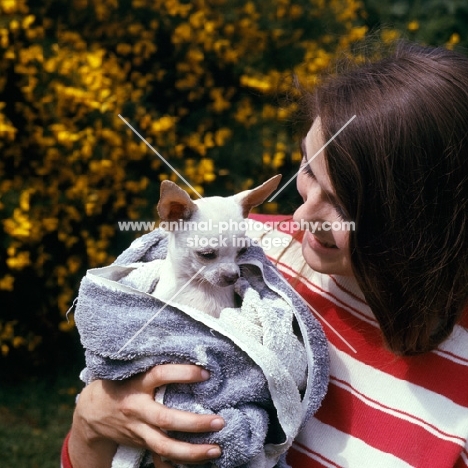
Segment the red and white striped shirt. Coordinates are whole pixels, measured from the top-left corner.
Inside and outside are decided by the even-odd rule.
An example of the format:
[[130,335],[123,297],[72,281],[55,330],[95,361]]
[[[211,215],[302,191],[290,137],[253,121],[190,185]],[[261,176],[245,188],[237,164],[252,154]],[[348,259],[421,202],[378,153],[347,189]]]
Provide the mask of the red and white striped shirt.
[[[436,350],[421,356],[409,357],[395,356],[385,348],[377,322],[353,279],[320,274],[310,269],[304,262],[299,241],[294,239],[289,230],[291,223],[279,224],[278,229],[269,231],[263,227],[288,219],[286,217],[254,215],[253,219],[259,222],[249,234],[257,239],[262,233],[261,243],[269,257],[310,306],[322,324],[329,341],[330,367],[331,372],[329,390],[319,410],[299,435],[288,454],[288,462],[295,468],[409,468],[468,468],[468,313],[446,341]],[[65,440],[62,456],[62,468],[71,468]]]
[[[413,357],[398,357],[385,348],[377,321],[366,303],[354,279],[317,273],[306,266],[302,255],[300,242],[291,236],[291,223],[285,222],[278,225],[276,230],[266,231],[261,240],[267,255],[307,302],[321,323],[329,341],[331,374],[329,389],[320,409],[297,438],[288,455],[288,462],[295,468],[337,467],[360,468],[467,468],[468,462],[468,313],[444,343],[436,351]],[[285,217],[256,215],[251,217],[267,226],[285,219]],[[255,230],[249,232],[251,237],[260,237],[258,222]]]

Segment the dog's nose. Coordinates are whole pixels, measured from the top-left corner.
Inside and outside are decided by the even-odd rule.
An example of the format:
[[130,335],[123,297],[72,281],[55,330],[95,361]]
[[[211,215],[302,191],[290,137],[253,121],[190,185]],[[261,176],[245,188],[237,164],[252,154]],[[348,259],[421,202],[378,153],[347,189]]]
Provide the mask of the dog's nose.
[[235,283],[239,277],[239,273],[238,272],[234,272],[232,273],[226,274],[222,277],[226,285],[231,285]]
[[239,269],[237,265],[231,265],[225,264],[220,270],[220,280],[221,286],[226,286],[231,285],[235,283],[239,277]]

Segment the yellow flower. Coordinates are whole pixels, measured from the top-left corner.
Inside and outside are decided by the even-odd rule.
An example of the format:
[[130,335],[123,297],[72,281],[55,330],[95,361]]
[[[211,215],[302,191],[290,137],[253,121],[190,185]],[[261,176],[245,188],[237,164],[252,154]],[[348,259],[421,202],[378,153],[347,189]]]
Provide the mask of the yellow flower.
[[16,13],[18,7],[17,3],[19,3],[15,0],[2,0],[0,3],[1,10],[6,14],[11,14]]
[[217,146],[223,146],[226,140],[230,138],[232,135],[232,131],[228,128],[222,128],[218,130],[215,133],[214,139]]
[[58,227],[58,219],[56,218],[45,218],[42,220],[42,224],[47,233],[48,232],[56,231]]
[[192,26],[197,29],[203,27],[205,20],[205,15],[203,11],[199,10],[189,16],[189,21]]
[[127,55],[131,53],[132,51],[132,46],[129,44],[123,43],[119,43],[116,48],[117,53],[121,54],[122,55]]
[[35,21],[35,16],[33,15],[27,15],[23,20],[22,25],[23,29],[28,29],[31,24]]
[[239,104],[234,116],[237,122],[242,123],[247,126],[249,126],[257,121],[258,117],[254,110],[251,102],[249,98],[244,98]]
[[205,145],[201,142],[199,133],[192,133],[186,140],[186,144],[191,148],[199,153],[200,155],[205,156],[206,154],[206,149]]
[[13,49],[9,49],[5,52],[4,57],[7,60],[14,60],[16,59],[16,55],[14,50]]
[[192,4],[190,3],[185,4],[179,3],[179,0],[165,0],[164,2],[164,6],[167,10],[167,13],[172,16],[174,16],[187,17],[187,16],[192,8]]
[[26,342],[26,341],[23,337],[19,336],[15,336],[12,341],[12,344],[14,348],[17,348],[25,344]]
[[154,132],[164,132],[169,130],[174,127],[175,122],[178,121],[176,117],[166,115],[162,117],[156,121],[151,125],[151,130]]
[[446,42],[446,47],[451,50],[455,47],[454,46],[460,42],[460,35],[457,33],[453,33],[450,37],[447,43]]
[[102,67],[103,51],[98,51],[96,52],[87,54],[87,61],[91,68],[97,69]]
[[460,42],[460,35],[457,33],[453,33],[450,38],[449,41],[450,44],[456,44]]
[[210,106],[214,111],[220,113],[228,109],[231,105],[229,98],[232,93],[228,92],[223,88],[216,87],[211,89],[209,93],[211,98],[213,102]]
[[21,270],[30,265],[30,253],[28,252],[19,252],[15,257],[11,257],[6,260],[6,262],[9,268],[13,270]]
[[67,259],[67,266],[70,274],[76,273],[79,269],[80,268],[82,263],[80,258],[77,256],[73,256]]
[[396,30],[392,30],[386,29],[381,32],[381,38],[384,43],[391,43],[400,37],[400,32]]
[[203,172],[213,172],[214,170],[214,162],[212,159],[208,158],[202,158],[201,163],[201,168]]
[[357,27],[353,28],[350,32],[350,36],[349,36],[351,41],[358,41],[364,38],[366,34],[368,29],[367,26],[360,26],[362,27]]
[[12,141],[14,140],[16,135],[17,129],[11,125],[5,122],[2,122],[1,119],[2,116],[0,116],[0,136],[6,136],[8,140]]
[[8,47],[9,43],[9,35],[8,30],[3,28],[4,29],[0,29],[0,47],[4,48],[5,49]]
[[277,151],[274,155],[272,163],[272,165],[275,169],[279,169],[284,164],[285,156],[286,156],[284,151]]
[[187,23],[182,23],[175,29],[172,38],[172,42],[175,43],[187,42],[191,39],[192,31],[191,26]]
[[59,327],[60,331],[64,332],[68,332],[75,328],[75,324],[74,320],[70,317],[71,318],[67,321],[62,321],[59,323]]
[[241,85],[258,90],[259,91],[266,92],[270,90],[271,88],[271,84],[267,79],[259,77],[255,77],[246,75],[242,75],[240,79],[240,81]]
[[18,20],[15,19],[10,22],[10,29],[13,31],[19,29],[20,29],[20,24]]
[[85,9],[88,5],[88,0],[73,0],[73,7],[79,10],[80,9]]
[[291,7],[289,13],[290,17],[293,19],[298,19],[303,13],[303,8],[299,5],[291,5]]
[[420,26],[418,21],[416,20],[412,20],[412,21],[408,23],[407,28],[409,31],[414,32],[418,30]]
[[215,145],[214,138],[213,138],[214,136],[212,132],[207,132],[204,137],[203,142],[206,148],[207,147],[214,147]]
[[277,214],[278,212],[278,203],[274,202],[267,202],[262,205],[264,210],[268,213]]
[[3,221],[5,232],[9,234],[12,238],[13,237],[21,239],[24,238],[28,238],[31,234],[32,223],[27,215],[18,208],[14,210],[12,218],[7,219]]
[[31,190],[26,190],[21,193],[19,201],[20,208],[25,211],[28,211],[30,208],[30,198]]
[[295,163],[300,163],[302,159],[302,153],[298,150],[296,150],[291,153],[291,160]]
[[0,279],[0,290],[13,291],[14,289],[14,284],[15,278],[11,275],[5,275],[4,277]]

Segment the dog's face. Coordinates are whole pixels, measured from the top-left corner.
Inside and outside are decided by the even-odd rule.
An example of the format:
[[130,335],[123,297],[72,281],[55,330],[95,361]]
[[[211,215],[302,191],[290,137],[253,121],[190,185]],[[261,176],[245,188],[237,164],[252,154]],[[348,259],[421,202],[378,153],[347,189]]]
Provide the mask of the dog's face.
[[220,287],[224,287],[234,284],[240,276],[238,260],[250,245],[250,239],[246,235],[247,223],[245,219],[251,208],[263,202],[276,188],[281,176],[277,176],[254,189],[229,197],[207,197],[193,202],[187,193],[171,182],[164,181],[161,187],[161,196],[158,206],[158,212],[162,221],[161,226],[170,232],[168,255],[179,277],[191,278],[199,271],[196,280]]
[[234,284],[240,276],[238,259],[249,245],[249,238],[245,236],[246,222],[243,217],[241,207],[233,198],[210,197],[195,201],[196,209],[188,221],[178,222],[182,229],[177,228],[172,230],[171,249],[174,258],[186,275],[191,277],[204,266],[197,279],[205,281],[215,286],[223,287]]

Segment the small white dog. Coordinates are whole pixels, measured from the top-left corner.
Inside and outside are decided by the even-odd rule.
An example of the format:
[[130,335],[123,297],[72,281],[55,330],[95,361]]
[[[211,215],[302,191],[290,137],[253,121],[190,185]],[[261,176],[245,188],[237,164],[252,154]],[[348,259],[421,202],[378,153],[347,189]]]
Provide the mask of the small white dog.
[[161,270],[161,277],[153,293],[158,299],[184,304],[203,311],[217,318],[223,308],[235,306],[234,285],[240,275],[237,259],[251,243],[245,232],[247,226],[245,220],[252,208],[263,203],[266,199],[277,187],[282,175],[277,175],[255,189],[245,191],[230,197],[209,197],[193,201],[185,191],[172,182],[166,180],[161,183],[160,200],[157,207],[162,224],[169,234],[168,253]]

